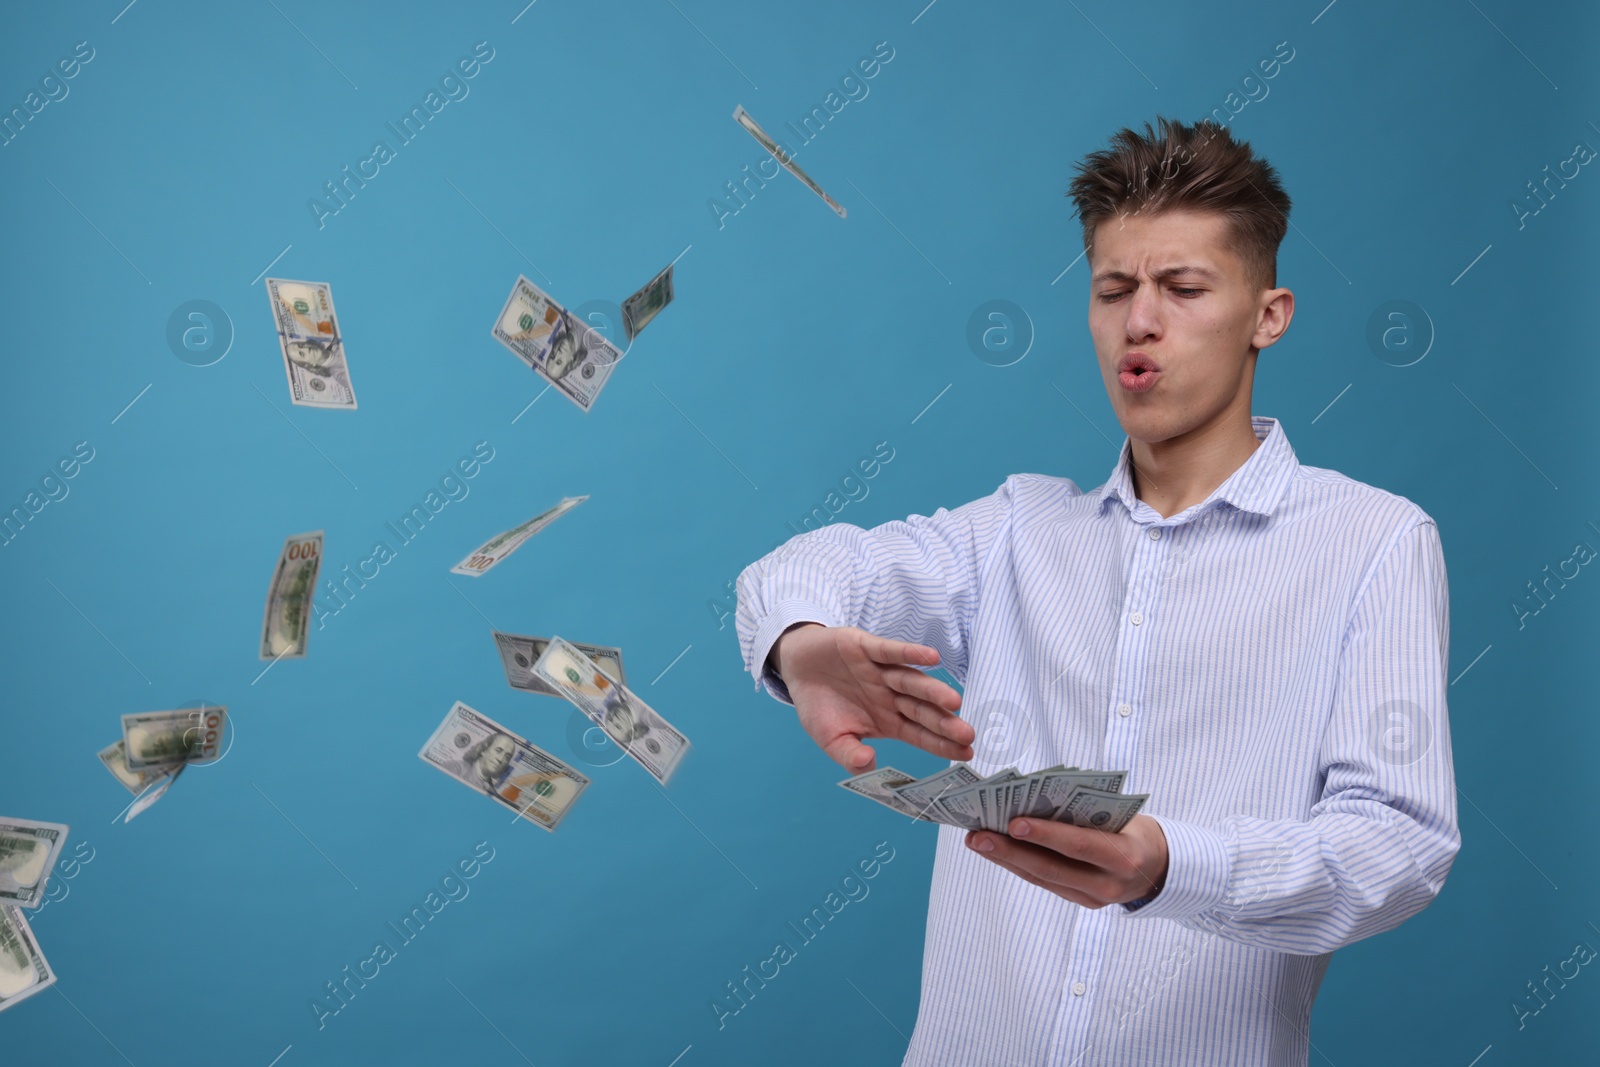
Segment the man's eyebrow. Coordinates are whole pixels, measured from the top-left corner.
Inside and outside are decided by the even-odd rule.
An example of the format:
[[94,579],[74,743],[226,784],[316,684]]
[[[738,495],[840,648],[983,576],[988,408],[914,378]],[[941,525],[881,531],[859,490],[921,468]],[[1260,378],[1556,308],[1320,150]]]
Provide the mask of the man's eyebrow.
[[[1155,279],[1159,281],[1165,280],[1178,276],[1194,276],[1212,282],[1220,282],[1221,278],[1217,272],[1205,267],[1194,265],[1177,265],[1164,268],[1154,272]],[[1135,281],[1136,277],[1129,273],[1117,270],[1105,270],[1094,275],[1091,282],[1098,283],[1104,281]]]

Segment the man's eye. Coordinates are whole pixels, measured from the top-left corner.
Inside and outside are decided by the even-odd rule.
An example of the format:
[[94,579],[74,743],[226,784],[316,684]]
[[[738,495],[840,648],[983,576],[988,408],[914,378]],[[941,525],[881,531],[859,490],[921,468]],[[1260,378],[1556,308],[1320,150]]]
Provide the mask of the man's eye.
[[1108,303],[1113,302],[1124,293],[1119,292],[1104,294],[1100,294],[1099,299],[1103,302]]
[[1200,294],[1203,290],[1195,288],[1175,288],[1173,291],[1179,294],[1187,295],[1190,294]]

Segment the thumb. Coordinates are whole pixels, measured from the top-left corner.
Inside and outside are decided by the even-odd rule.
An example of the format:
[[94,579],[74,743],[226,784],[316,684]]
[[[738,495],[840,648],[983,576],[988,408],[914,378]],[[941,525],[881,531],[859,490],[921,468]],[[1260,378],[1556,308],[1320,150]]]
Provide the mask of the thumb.
[[870,747],[862,743],[859,737],[853,734],[842,734],[825,747],[825,753],[853,775],[865,773],[875,768],[875,751]]

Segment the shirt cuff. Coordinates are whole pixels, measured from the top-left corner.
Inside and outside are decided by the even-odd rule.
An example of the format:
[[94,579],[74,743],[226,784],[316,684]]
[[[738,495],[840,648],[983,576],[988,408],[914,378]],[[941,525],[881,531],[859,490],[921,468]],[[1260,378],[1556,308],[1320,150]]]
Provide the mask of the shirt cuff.
[[753,639],[753,671],[756,675],[754,686],[758,690],[764,687],[775,699],[792,706],[793,702],[786,685],[765,663],[772,647],[787,628],[799,622],[816,622],[826,626],[837,626],[837,622],[824,608],[801,599],[790,599],[779,602],[758,628]]
[[1151,898],[1122,904],[1125,913],[1141,919],[1152,918],[1187,919],[1217,906],[1224,900],[1231,871],[1228,848],[1219,835],[1202,827],[1154,815],[1166,839],[1168,851],[1168,867],[1163,887]]

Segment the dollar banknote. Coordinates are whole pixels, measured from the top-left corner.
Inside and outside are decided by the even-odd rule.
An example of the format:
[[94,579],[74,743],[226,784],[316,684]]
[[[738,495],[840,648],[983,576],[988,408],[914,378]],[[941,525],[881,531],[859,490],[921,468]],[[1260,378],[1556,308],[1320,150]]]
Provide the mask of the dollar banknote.
[[524,543],[577,505],[588,499],[588,495],[574,497],[565,497],[552,508],[517,526],[496,535],[475,550],[451,569],[451,573],[477,577],[492,568],[511,554]]
[[673,274],[673,264],[670,264],[643,287],[628,297],[621,306],[626,338],[630,343],[655,316],[674,299]]
[[590,783],[589,777],[458,700],[420,751],[418,757],[449,776],[491,798],[547,831],[553,831]]
[[323,530],[287,537],[269,587],[262,631],[259,659],[300,658],[306,656],[313,597],[322,558]]
[[876,802],[900,814],[924,821],[937,821],[895,793],[897,788],[913,784],[917,779],[892,767],[882,767],[847,779],[838,783],[842,788]]
[[109,772],[132,793],[136,795],[144,791],[149,785],[170,773],[171,765],[155,766],[136,770],[128,767],[126,756],[126,741],[120,738],[99,752],[98,757]]
[[1147,799],[1148,795],[1126,795],[1080,786],[1075,788],[1052,818],[1056,821],[1118,833],[1139,810]]
[[803,183],[825,202],[842,219],[846,217],[846,209],[840,205],[830,196],[807,174],[772,139],[741,106],[737,105],[732,117],[772,155],[777,162]]
[[[550,639],[491,631],[496,643],[509,684],[514,688],[559,697],[563,695],[531,671],[533,664],[543,653]],[[572,644],[617,682],[625,682],[620,648],[572,642]]]
[[968,765],[958,763],[937,773],[919,779],[893,768],[882,768],[841,781],[838,785],[905,815],[970,830],[985,829],[1003,833],[1017,817],[1039,818],[1118,833],[1149,799],[1148,794],[1122,794],[1128,771],[1094,771],[1060,765],[1023,775],[1011,767],[982,779]]
[[170,772],[176,764],[208,762],[220,758],[226,725],[226,706],[207,706],[197,708],[127,714],[122,716],[125,764],[129,770],[157,768]]
[[660,783],[666,784],[690,746],[689,740],[619,680],[611,677],[577,647],[555,635],[534,665],[532,671],[575,705]]
[[34,909],[42,903],[47,882],[69,832],[69,825],[0,816],[0,903]]
[[[898,783],[887,788],[893,795],[908,804],[920,815],[932,818],[929,814],[944,796],[978,783],[980,779],[967,765],[958,763],[943,771],[923,779]],[[849,783],[857,779],[846,779]]]
[[358,406],[346,363],[346,355],[328,284],[267,278],[265,282],[273,310],[293,405],[353,410]]
[[20,909],[0,904],[0,1013],[54,984],[56,977],[38,945],[30,926]]
[[586,413],[592,408],[622,353],[596,330],[576,317],[525,277],[520,275],[492,330],[493,337]]

